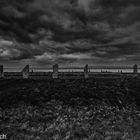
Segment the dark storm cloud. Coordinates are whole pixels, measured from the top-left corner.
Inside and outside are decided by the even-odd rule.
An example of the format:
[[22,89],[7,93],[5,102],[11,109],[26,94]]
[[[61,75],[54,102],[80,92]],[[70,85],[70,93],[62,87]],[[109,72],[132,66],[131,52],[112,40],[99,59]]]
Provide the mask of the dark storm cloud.
[[[50,30],[54,33],[52,38],[56,41],[65,42],[71,40],[75,40],[83,38],[90,39],[98,41],[104,41],[102,35],[102,34],[106,35],[104,31],[94,28],[89,27],[87,24],[93,24],[92,22],[97,22],[98,19],[103,21],[106,20],[112,24],[119,23],[118,25],[121,25],[120,21],[123,15],[119,15],[122,13],[115,12],[112,8],[114,7],[118,7],[118,12],[119,10],[123,12],[119,6],[121,6],[128,7],[126,5],[139,4],[137,1],[120,1],[118,0],[114,2],[110,1],[105,2],[101,0],[96,0],[98,4],[94,3],[98,7],[99,5],[104,6],[109,6],[111,7],[107,10],[108,9],[102,9],[99,13],[97,11],[97,15],[94,15],[94,11],[93,9],[93,14],[89,12],[90,13],[84,13],[86,12],[78,8],[78,4],[77,7],[72,7],[72,3],[68,5],[68,2],[72,2],[67,0],[67,4],[65,4],[63,0],[57,0],[54,2],[49,2],[53,4],[51,8],[54,8],[56,5],[56,9],[60,10],[60,15],[56,13],[58,11],[53,9],[52,10],[48,8],[48,2],[44,0],[28,1],[29,2],[25,1],[19,2],[21,1],[12,0],[14,1],[7,1],[5,2],[6,4],[1,8],[1,13],[0,18],[2,22],[0,25],[2,31],[3,30],[4,30],[6,35],[10,33],[20,41],[29,43],[37,40],[35,37],[35,39],[31,37],[31,34],[37,34],[38,29],[43,28],[46,30]],[[72,21],[77,20],[77,25],[72,25],[72,23],[68,23],[72,26],[78,26],[82,29],[81,30],[75,31],[76,30],[71,30],[71,28],[64,28],[61,24],[56,17],[58,17],[59,16],[64,16],[63,22],[64,22],[69,19],[69,22],[74,22]],[[136,13],[140,12],[137,7],[137,11],[134,7],[133,12],[131,17],[131,13],[127,15],[128,14],[124,15],[128,20],[133,21],[138,19],[140,17]],[[13,15],[7,15],[7,10],[11,11],[12,6]],[[44,15],[49,20],[43,20],[41,19]],[[23,7],[28,6],[26,7],[24,12],[21,5],[22,3]],[[126,18],[125,21],[121,24],[127,23],[127,22]],[[101,19],[97,18],[98,13]],[[119,17],[120,16],[121,17],[117,20],[115,19]],[[10,5],[11,7],[7,6],[4,6],[6,5]],[[86,5],[86,2],[82,3]],[[34,8],[31,11],[30,8]],[[127,14],[129,10],[129,7],[127,12],[126,10]],[[92,2],[88,0],[87,2]],[[89,20],[94,19],[94,21]],[[128,4],[124,5],[124,3]],[[88,8],[92,11],[92,9]],[[52,18],[50,17],[54,17],[54,19]],[[133,20],[130,19],[133,18]]]
[[30,42],[31,40],[31,38],[29,36],[27,31],[23,29],[21,25],[18,21],[20,20],[20,13],[22,18],[22,11],[21,13],[18,9],[18,6],[17,6],[19,3],[15,1],[4,1],[3,3],[3,7],[1,4],[0,13],[0,29],[3,33],[5,36],[9,36],[17,39],[21,41]]
[[[65,28],[56,20],[51,19],[48,15],[49,14],[51,14],[51,16],[57,16],[55,12],[53,10],[52,14],[50,10],[46,11],[37,8],[37,6],[34,8],[30,5],[24,12],[20,5],[18,1],[13,1],[11,2],[7,1],[7,4],[11,5],[9,6],[5,6],[1,7],[0,21],[0,28],[4,33],[5,31],[5,35],[10,34],[15,37],[19,41],[29,43],[33,42],[37,39],[35,37],[35,39],[30,36],[32,34],[36,34],[38,30],[38,29],[43,28],[46,30],[50,30],[54,33],[53,35],[53,39],[56,41],[65,42],[71,40],[75,40],[83,38],[92,39],[96,39],[96,37],[98,41],[98,34],[102,33],[102,31],[99,31],[95,29],[91,29],[86,27],[87,28],[86,30],[84,25],[80,27],[83,28],[85,28],[78,31],[72,30],[69,28]],[[82,11],[78,11],[78,9],[76,13],[75,11],[71,17],[78,19],[81,24],[87,24],[86,23],[87,18],[86,16]],[[47,20],[41,20],[42,15],[43,16],[45,16],[49,19]],[[25,1],[21,3],[23,3],[23,8],[25,4],[26,5],[28,6],[27,1]],[[35,9],[31,11],[28,8],[32,7],[31,8]],[[7,16],[7,11],[10,11],[9,13]],[[63,13],[59,15],[63,17]],[[62,12],[65,12],[64,9],[62,9]],[[11,15],[11,10],[13,13],[13,15]],[[73,11],[76,9],[72,9]],[[75,20],[73,19],[72,19],[70,20]]]
[[111,7],[116,8],[125,7],[131,5],[137,5],[135,6],[140,5],[140,1],[138,0],[114,0],[116,1],[108,0],[96,0],[100,2],[98,3],[102,6],[107,7]]
[[[6,47],[1,51],[2,57],[7,54],[9,61],[11,60],[18,61],[26,59],[33,59],[38,62],[43,63],[43,62],[48,64],[56,61],[60,63],[67,62],[78,62],[88,60],[88,62],[93,61],[93,59],[97,61],[110,61],[110,59],[118,61],[123,60],[130,60],[130,59],[138,61],[138,56],[140,53],[139,45],[140,45],[140,4],[139,0],[74,0],[15,0],[0,0],[0,34],[4,40],[8,40],[12,42],[16,39],[17,46]],[[15,49],[12,53],[11,47]],[[40,43],[44,41],[44,44]],[[13,55],[15,52],[17,55]]]

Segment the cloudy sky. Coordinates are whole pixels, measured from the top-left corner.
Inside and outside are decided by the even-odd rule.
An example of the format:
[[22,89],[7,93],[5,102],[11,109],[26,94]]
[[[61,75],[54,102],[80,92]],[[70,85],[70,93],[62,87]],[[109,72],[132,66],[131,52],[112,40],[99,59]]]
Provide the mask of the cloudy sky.
[[70,64],[75,65],[86,65],[84,64],[95,65],[131,65],[135,63],[140,64],[140,0],[0,0],[0,64],[4,64],[6,66],[21,66],[27,64],[34,66],[48,66],[57,63],[61,65],[66,65]]

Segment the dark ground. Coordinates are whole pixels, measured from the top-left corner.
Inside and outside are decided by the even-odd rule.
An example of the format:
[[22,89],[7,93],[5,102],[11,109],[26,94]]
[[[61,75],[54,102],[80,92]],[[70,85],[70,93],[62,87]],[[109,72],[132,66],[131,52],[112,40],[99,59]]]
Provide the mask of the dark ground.
[[140,140],[140,106],[140,78],[124,78],[120,79],[114,78],[99,78],[91,79],[60,79],[52,80],[54,79],[44,80],[0,80],[0,128],[2,133],[7,134],[8,139],[14,137],[14,140],[23,138],[27,140],[36,140],[34,139],[43,140],[43,139],[50,140],[70,140],[74,139],[101,140]]

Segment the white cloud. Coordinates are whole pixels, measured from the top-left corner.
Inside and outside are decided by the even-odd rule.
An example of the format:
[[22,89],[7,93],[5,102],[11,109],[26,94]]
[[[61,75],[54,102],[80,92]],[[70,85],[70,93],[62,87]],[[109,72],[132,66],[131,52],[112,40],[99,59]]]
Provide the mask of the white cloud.
[[11,51],[7,50],[0,49],[0,57],[5,57],[10,56],[10,52]]
[[74,54],[67,54],[61,55],[62,58],[73,59],[91,59],[91,58],[90,54],[86,54],[76,53]]
[[9,46],[13,45],[13,42],[12,41],[4,40],[1,39],[0,42],[0,48],[4,46]]
[[44,54],[39,56],[35,56],[36,60],[38,61],[42,60],[41,61],[45,60],[43,61],[48,60],[53,60],[56,56],[53,54],[45,52]]

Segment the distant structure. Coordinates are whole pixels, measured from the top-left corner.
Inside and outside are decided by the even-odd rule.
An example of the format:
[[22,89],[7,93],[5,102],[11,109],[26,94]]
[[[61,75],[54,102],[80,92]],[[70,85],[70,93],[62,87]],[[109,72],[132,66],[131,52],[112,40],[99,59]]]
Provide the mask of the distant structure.
[[86,78],[90,77],[88,75],[88,66],[87,64],[84,68],[84,77]]
[[4,65],[0,65],[0,78],[3,78],[4,77],[3,66]]
[[22,73],[23,79],[28,79],[29,77],[29,65],[26,65],[24,69],[23,68]]
[[33,71],[34,73],[33,68],[31,72],[33,73]]
[[57,79],[58,77],[58,64],[54,64],[56,65],[53,65],[53,72],[52,77],[53,79]]
[[[7,79],[12,78],[19,78],[26,79],[30,78],[31,79],[38,78],[42,79],[50,78],[50,77],[54,79],[72,77],[72,78],[75,77],[77,78],[81,77],[86,79],[87,78],[92,78],[97,74],[98,76],[98,70],[100,70],[102,71],[100,72],[104,74],[100,76],[107,76],[112,74],[112,76],[117,76],[115,77],[119,76],[121,78],[120,74],[121,75],[127,76],[129,75],[137,78],[139,75],[139,68],[137,64],[136,64],[132,66],[88,66],[88,64],[87,64],[83,67],[73,66],[75,67],[62,67],[57,64],[56,64],[54,65],[53,66],[53,71],[50,75],[50,68],[44,68],[48,71],[45,72],[44,70],[43,72],[41,71],[34,72],[32,67],[31,69],[29,65],[26,65],[21,72],[14,72],[14,71],[9,72],[9,69],[11,69],[13,70],[13,67],[7,68],[4,68],[3,65],[0,65],[0,80],[4,79],[3,78]],[[123,70],[127,70],[125,71],[131,70],[131,74],[130,72],[121,71]],[[118,71],[118,75],[117,74],[117,69]],[[6,70],[8,69],[8,73]],[[38,68],[33,68],[36,69]],[[40,69],[42,69],[41,67]],[[5,69],[5,71],[3,70]],[[97,69],[97,73],[96,71]],[[52,71],[52,68],[51,69]],[[114,73],[116,74],[113,74]]]
[[133,72],[136,76],[138,73],[138,65],[136,63],[133,67]]

